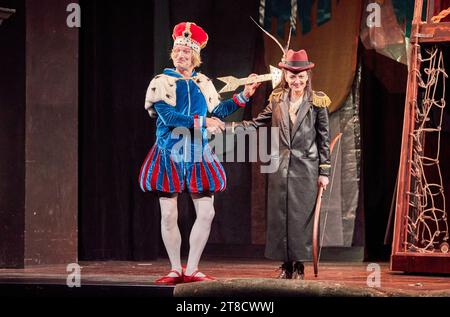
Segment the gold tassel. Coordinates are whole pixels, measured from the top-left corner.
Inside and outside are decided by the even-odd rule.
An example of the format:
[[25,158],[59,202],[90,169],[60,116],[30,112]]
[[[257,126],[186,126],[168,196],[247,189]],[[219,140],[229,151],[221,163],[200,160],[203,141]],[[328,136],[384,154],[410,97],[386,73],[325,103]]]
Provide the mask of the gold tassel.
[[283,89],[279,88],[275,89],[275,91],[274,89],[269,98],[269,102],[272,102],[273,99],[275,102],[279,102],[283,93]]
[[317,107],[329,107],[329,106],[331,103],[331,101],[329,97],[324,93],[320,91],[314,91],[313,94],[313,105]]

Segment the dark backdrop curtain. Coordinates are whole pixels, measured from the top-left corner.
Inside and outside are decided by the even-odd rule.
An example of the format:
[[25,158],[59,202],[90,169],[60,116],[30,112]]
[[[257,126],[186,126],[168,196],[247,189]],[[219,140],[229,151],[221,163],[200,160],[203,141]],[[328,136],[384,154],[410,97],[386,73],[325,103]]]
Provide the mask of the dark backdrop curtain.
[[154,141],[154,125],[141,110],[147,85],[153,73],[153,6],[151,1],[136,2],[136,6],[130,2],[94,1],[81,1],[82,15],[82,26],[80,30],[80,202],[79,234],[80,238],[80,260],[91,260],[116,259],[121,260],[142,259],[154,256],[158,249],[158,212],[156,200],[139,195],[137,176],[139,172],[139,162],[149,143]]
[[407,67],[377,53],[373,50],[366,50],[360,47],[363,63],[361,105],[362,163],[362,173],[365,217],[366,243],[366,260],[389,260],[390,245],[384,245],[384,238],[389,217],[389,213],[394,190],[400,156],[401,141],[407,76]]
[[[154,31],[154,23],[169,21],[170,28],[180,21],[193,21],[205,28],[210,36],[209,44],[202,54],[204,63],[200,70],[211,78],[231,74],[238,76],[247,75],[252,70],[255,53],[255,42],[261,39],[257,29],[251,25],[249,15],[256,17],[259,1],[168,1],[168,13],[161,11],[156,12],[153,1],[115,1],[81,0],[82,24],[80,39],[80,219],[79,228],[81,260],[140,260],[153,259],[165,253],[160,240],[160,220],[158,199],[153,194],[141,192],[137,181],[141,164],[155,140],[155,121],[149,117],[143,107],[146,89],[151,78],[162,70],[155,66],[154,60],[155,54],[160,54],[171,33],[171,28],[163,37]],[[223,193],[217,194],[215,200],[216,212],[210,242],[217,245],[251,244],[250,198],[251,180],[251,170],[248,163],[224,163],[228,179],[228,189]],[[183,194],[179,202],[179,221],[183,239],[182,248],[185,254],[188,247],[188,234],[195,217],[193,206],[188,196]],[[164,67],[171,67],[168,49]],[[158,8],[165,5],[166,1],[158,3]],[[235,118],[243,117],[242,110]],[[155,47],[160,41],[162,45]]]

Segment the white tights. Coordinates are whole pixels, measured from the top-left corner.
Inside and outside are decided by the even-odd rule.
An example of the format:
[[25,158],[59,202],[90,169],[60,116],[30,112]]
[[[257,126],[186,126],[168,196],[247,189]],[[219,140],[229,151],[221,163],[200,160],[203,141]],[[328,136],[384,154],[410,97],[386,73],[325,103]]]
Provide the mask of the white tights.
[[[205,196],[191,195],[196,212],[196,220],[191,230],[189,242],[190,246],[188,260],[185,275],[191,275],[198,269],[198,265],[205,246],[208,240],[211,228],[211,224],[215,214],[213,203],[213,197]],[[181,241],[181,236],[177,221],[178,217],[177,200],[177,196],[169,198],[167,197],[160,197],[161,215],[161,228],[162,238],[173,270],[181,272],[181,261],[180,257]],[[176,273],[169,273],[169,276],[176,276]]]

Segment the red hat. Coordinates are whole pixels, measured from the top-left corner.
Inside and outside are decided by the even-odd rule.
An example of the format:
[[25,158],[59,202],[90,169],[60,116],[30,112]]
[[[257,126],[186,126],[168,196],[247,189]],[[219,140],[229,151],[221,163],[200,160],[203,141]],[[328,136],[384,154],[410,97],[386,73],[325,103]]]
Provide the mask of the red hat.
[[304,50],[297,51],[293,51],[291,48],[287,53],[285,57],[283,59],[278,65],[280,67],[291,71],[298,72],[307,70],[312,68],[316,65],[315,64],[308,61],[308,57],[306,51]]
[[200,53],[200,50],[206,46],[208,40],[208,36],[206,32],[202,28],[191,22],[184,22],[177,24],[174,28],[172,36],[174,41],[174,45],[182,45],[190,47],[198,53]]

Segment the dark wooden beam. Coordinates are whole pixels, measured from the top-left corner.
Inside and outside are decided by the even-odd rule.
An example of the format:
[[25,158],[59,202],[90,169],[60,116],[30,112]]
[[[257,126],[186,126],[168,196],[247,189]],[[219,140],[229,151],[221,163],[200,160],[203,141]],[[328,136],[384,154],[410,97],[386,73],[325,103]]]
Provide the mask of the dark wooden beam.
[[[416,71],[420,70],[420,63],[418,59],[419,49],[416,45],[413,45],[410,54],[410,64],[408,75],[408,81],[406,95],[404,118],[404,123],[402,135],[402,141],[398,181],[397,185],[395,221],[393,242],[392,247],[392,256],[404,250],[404,246],[403,242],[406,234],[406,225],[405,220],[409,205],[409,197],[407,193],[410,187],[410,174],[411,168],[412,146],[413,142],[411,132],[414,128],[415,108],[415,104],[417,101],[417,96],[418,88]],[[414,18],[412,24],[411,41],[413,44],[416,39],[414,35],[419,33],[418,31],[421,20],[421,14],[423,6],[423,2],[419,0],[415,2]]]
[[78,253],[77,217],[78,213],[78,42],[79,33],[77,28],[68,28],[65,11],[68,4],[77,1],[71,0],[26,0],[26,32],[27,36],[26,59],[26,104],[25,125],[26,150],[25,165],[26,172],[25,183],[25,266],[45,264],[70,263],[77,261]]
[[435,253],[425,254],[406,252],[400,252],[392,256],[391,269],[393,271],[398,271],[410,273],[429,273],[450,274],[450,256],[447,254],[443,254]]
[[426,23],[420,25],[420,31],[417,35],[419,43],[433,43],[446,42],[450,42],[450,22],[442,22],[438,23]]

